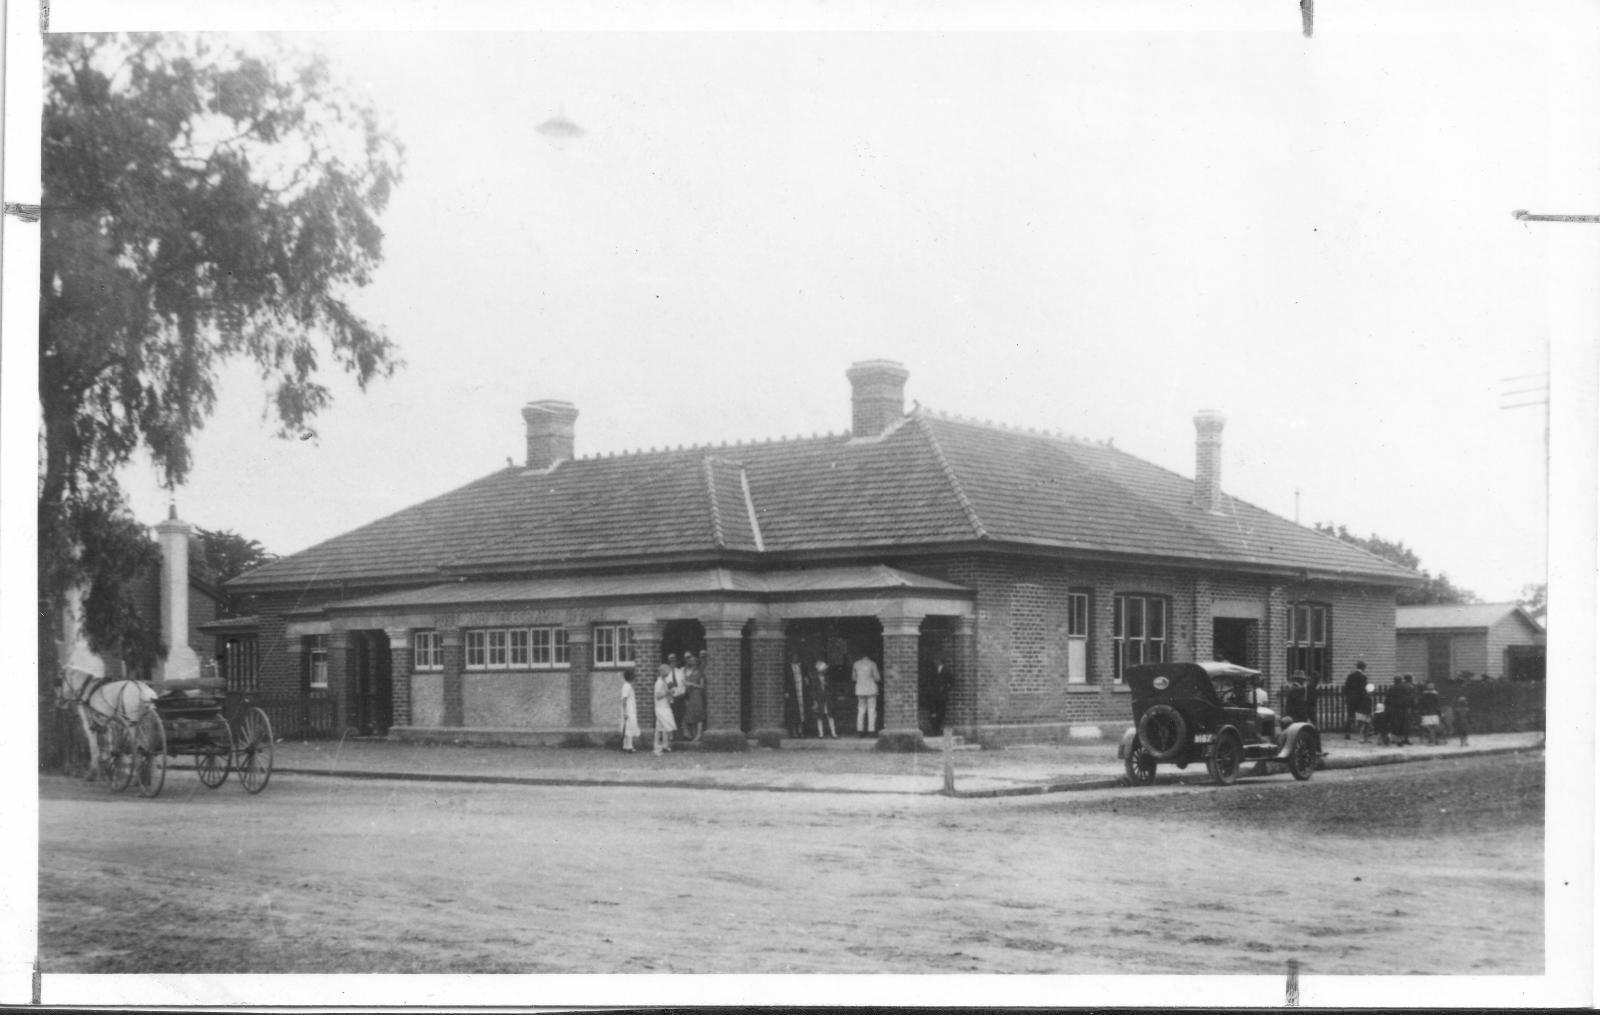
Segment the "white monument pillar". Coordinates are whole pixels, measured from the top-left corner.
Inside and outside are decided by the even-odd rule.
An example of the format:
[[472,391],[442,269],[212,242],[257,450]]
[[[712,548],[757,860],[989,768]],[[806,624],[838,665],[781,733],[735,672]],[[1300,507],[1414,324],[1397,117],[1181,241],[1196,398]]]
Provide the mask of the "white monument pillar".
[[155,682],[158,686],[174,680],[194,679],[200,676],[199,658],[188,643],[188,539],[193,527],[178,519],[174,505],[169,510],[169,518],[156,525],[162,552],[161,587],[161,615],[163,639],[169,648],[167,658],[155,675]]

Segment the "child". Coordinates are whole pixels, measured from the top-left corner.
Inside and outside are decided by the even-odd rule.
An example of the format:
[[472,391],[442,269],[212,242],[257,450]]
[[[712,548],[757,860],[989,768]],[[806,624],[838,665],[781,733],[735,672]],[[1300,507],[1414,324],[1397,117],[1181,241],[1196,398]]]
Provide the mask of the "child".
[[633,684],[635,674],[631,671],[624,671],[621,693],[622,717],[622,751],[629,753],[635,752],[634,740],[640,733],[638,722],[635,690]]
[[1469,716],[1470,707],[1465,694],[1456,698],[1452,710],[1453,711],[1454,729],[1459,738],[1459,746],[1468,746]]
[[1379,744],[1385,746],[1390,744],[1390,732],[1389,717],[1384,703],[1376,703],[1372,717],[1372,729],[1377,735]]

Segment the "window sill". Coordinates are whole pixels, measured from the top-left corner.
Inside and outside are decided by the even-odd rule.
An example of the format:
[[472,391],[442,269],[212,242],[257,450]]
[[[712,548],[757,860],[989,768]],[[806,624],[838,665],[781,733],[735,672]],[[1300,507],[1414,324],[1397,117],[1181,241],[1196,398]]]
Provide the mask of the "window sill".
[[1109,687],[1112,694],[1129,694],[1130,688],[1124,684],[1075,683],[1066,685],[1067,694],[1099,694],[1103,688]]

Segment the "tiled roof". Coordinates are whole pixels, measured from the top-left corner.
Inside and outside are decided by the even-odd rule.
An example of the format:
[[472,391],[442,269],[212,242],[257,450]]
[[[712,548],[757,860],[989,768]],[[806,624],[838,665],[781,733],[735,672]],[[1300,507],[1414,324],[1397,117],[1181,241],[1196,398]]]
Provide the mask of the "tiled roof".
[[1104,554],[1291,569],[1394,581],[1416,580],[1415,574],[1357,548],[1225,495],[1220,514],[1193,505],[1193,481],[1105,445],[982,424],[917,410],[879,438],[821,437],[577,459],[540,473],[512,467],[253,571],[231,583],[236,591],[317,581],[436,581],[447,577],[631,562],[650,557],[703,558],[816,551],[850,553],[897,546],[985,542],[1055,547]]
[[1533,630],[1543,630],[1517,603],[1502,603],[1401,606],[1396,609],[1396,630],[1459,629],[1486,629],[1500,622],[1509,614],[1520,613]]
[[451,582],[340,602],[329,607],[340,611],[400,608],[414,606],[460,606],[483,603],[522,603],[630,596],[655,596],[726,592],[760,596],[838,592],[882,592],[900,590],[923,592],[966,592],[962,586],[882,565],[759,572],[718,568],[643,574],[571,576],[505,581],[487,580]]

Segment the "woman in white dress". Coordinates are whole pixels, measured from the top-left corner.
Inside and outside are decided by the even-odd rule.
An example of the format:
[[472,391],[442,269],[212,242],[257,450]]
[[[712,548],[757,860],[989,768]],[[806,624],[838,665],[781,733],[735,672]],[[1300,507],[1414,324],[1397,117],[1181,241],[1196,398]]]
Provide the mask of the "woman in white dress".
[[633,684],[634,676],[633,671],[624,671],[621,692],[622,718],[622,751],[630,753],[635,752],[634,741],[640,733],[638,721],[635,689]]
[[656,680],[653,691],[655,718],[654,745],[653,753],[658,756],[665,752],[671,752],[670,741],[672,735],[677,729],[672,710],[673,695],[668,673],[662,673]]

